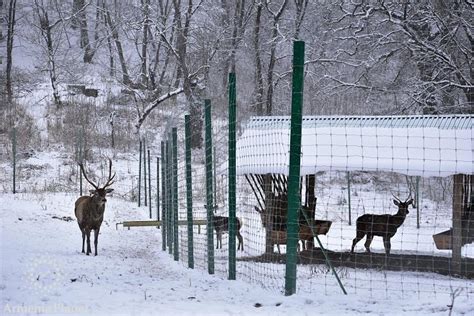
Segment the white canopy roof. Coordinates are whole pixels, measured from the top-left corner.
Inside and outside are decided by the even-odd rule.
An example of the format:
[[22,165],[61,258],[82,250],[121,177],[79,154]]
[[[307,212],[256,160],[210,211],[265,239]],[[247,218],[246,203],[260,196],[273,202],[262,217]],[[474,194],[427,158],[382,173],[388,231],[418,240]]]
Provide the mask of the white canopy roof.
[[[302,128],[301,157],[301,175],[314,174],[319,171],[385,171],[396,172],[408,175],[431,176],[439,176],[443,177],[455,174],[474,174],[473,146],[473,115],[446,115],[444,116],[394,116],[304,117]],[[237,174],[256,174],[277,173],[289,175],[290,117],[255,117],[250,121],[237,143]]]

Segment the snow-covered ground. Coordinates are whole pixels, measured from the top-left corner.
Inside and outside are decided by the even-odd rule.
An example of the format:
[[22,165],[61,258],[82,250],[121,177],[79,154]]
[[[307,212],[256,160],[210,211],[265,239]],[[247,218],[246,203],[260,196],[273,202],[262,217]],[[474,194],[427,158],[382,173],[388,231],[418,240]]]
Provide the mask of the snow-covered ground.
[[[380,315],[389,314],[448,315],[452,302],[451,293],[421,293],[417,295],[387,296],[385,291],[368,291],[362,288],[346,296],[337,291],[326,291],[323,287],[319,293],[314,287],[312,294],[301,291],[290,297],[283,296],[280,289],[265,289],[250,282],[226,280],[222,274],[210,275],[203,269],[191,270],[174,261],[168,253],[161,250],[161,232],[155,228],[143,228],[127,230],[120,227],[116,230],[116,223],[128,219],[146,218],[147,210],[113,195],[109,200],[99,240],[99,253],[97,257],[81,254],[81,236],[73,215],[73,204],[77,196],[73,194],[57,193],[22,193],[16,194],[2,193],[0,197],[1,299],[1,314],[96,314],[219,315],[313,315],[317,314],[338,315],[367,314]],[[473,289],[472,284],[454,299],[453,315],[472,315],[474,311],[472,301]],[[426,273],[425,282],[437,277],[442,281],[444,277]],[[451,284],[454,292],[457,288],[457,283],[447,279],[446,284]]]

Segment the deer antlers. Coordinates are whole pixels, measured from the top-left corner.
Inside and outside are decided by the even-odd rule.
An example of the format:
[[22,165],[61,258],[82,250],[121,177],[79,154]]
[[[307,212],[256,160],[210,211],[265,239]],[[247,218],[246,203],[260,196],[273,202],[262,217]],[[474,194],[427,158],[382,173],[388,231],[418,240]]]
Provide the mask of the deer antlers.
[[[116,174],[115,172],[112,176],[112,162],[110,158],[108,158],[109,162],[109,171],[108,178],[105,184],[102,188],[103,189],[104,189],[110,186],[114,183],[113,179],[115,178]],[[95,184],[88,178],[84,169],[84,167],[82,163],[79,163],[80,168],[85,179],[97,190],[99,189],[99,183]]]

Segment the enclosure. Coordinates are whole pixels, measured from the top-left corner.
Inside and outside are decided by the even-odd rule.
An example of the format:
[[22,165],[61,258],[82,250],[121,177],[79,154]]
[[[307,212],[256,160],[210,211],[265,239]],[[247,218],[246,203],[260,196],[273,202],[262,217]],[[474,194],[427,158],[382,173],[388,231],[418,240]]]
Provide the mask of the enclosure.
[[[229,74],[229,109],[227,122],[213,120],[210,100],[205,101],[205,150],[191,151],[190,140],[193,135],[191,116],[185,116],[185,123],[168,129],[162,144],[162,162],[163,249],[192,268],[206,269],[211,274],[217,273],[258,283],[265,287],[282,290],[288,295],[300,291],[331,293],[336,290],[351,293],[363,290],[371,293],[451,293],[461,288],[472,294],[474,263],[473,242],[473,117],[469,115],[408,116],[369,116],[302,117],[302,97],[304,60],[300,45],[295,42],[291,117],[255,117],[244,123],[236,139],[236,115],[235,74]],[[214,229],[218,240],[222,231],[230,233],[220,248],[214,239]],[[243,236],[244,250],[236,252],[236,234]],[[366,253],[356,243],[365,236]]]
[[[364,290],[402,293],[449,292],[458,287],[472,291],[473,266],[472,227],[472,115],[447,115],[443,116],[344,117],[304,117],[302,121],[301,169],[298,199],[302,209],[310,209],[321,245],[315,241],[297,254],[298,270],[297,287],[299,291],[319,291],[322,287],[329,293],[338,289],[337,280],[331,272],[322,250],[326,250],[328,258],[348,293]],[[236,277],[258,283],[265,287],[283,290],[286,270],[286,239],[277,250],[276,243],[269,245],[268,229],[257,209],[273,208],[272,213],[287,209],[288,175],[289,150],[291,121],[289,117],[254,117],[243,127],[236,144],[236,214],[242,223],[241,233],[244,239],[244,251],[237,251]],[[203,227],[193,226],[192,235],[189,226],[173,225],[177,219],[184,223],[191,218],[198,223],[208,222],[207,229],[212,230],[211,214],[228,217],[229,197],[228,137],[222,132],[227,123],[220,123],[212,134],[213,145],[207,144],[214,150],[197,151],[193,156],[178,139],[185,138],[184,128],[173,129],[163,156],[165,161],[164,179],[168,179],[164,187],[170,189],[168,203],[164,196],[163,204],[169,219],[168,250],[184,263],[214,273],[228,275],[232,268],[229,247],[237,247],[224,237],[222,249],[215,249],[214,234],[207,234]],[[404,201],[410,196],[415,200],[404,222],[391,240],[392,247],[390,255],[386,257],[381,237],[375,237],[371,246],[372,254],[364,253],[361,241],[354,254],[350,253],[352,241],[356,234],[356,219],[363,214],[396,214],[397,208],[393,205],[394,195]],[[186,152],[190,163],[204,159],[205,164],[186,164]],[[330,224],[328,231],[320,231],[321,222]],[[193,180],[188,192],[186,183],[190,184],[190,174]],[[172,164],[175,158],[177,166],[174,172]],[[208,131],[211,123],[210,117],[207,122]],[[438,241],[440,235],[449,237]]]

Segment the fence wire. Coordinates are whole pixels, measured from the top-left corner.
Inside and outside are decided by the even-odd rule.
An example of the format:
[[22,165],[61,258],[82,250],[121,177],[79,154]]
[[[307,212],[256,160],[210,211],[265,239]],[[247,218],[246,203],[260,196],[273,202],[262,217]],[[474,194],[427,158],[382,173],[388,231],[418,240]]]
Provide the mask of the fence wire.
[[[467,125],[432,126],[394,126],[400,118],[383,118],[384,127],[374,125],[364,126],[365,120],[355,127],[350,118],[337,118],[338,128],[323,121],[330,118],[306,118],[303,122],[301,174],[299,196],[301,207],[298,218],[297,291],[312,293],[340,293],[341,289],[324,256],[324,250],[347,292],[391,296],[451,294],[459,289],[468,296],[474,292],[474,225],[472,159],[472,116],[467,116]],[[254,118],[243,124],[237,143],[237,213],[244,250],[237,250],[237,278],[283,293],[285,285],[288,193],[289,117],[273,118]],[[206,271],[210,260],[214,260],[215,274],[225,278],[229,273],[229,251],[228,229],[224,229],[221,248],[217,248],[217,233],[213,230],[212,259],[209,252],[206,225],[207,215],[205,147],[192,150],[192,199],[194,268]],[[214,115],[212,122],[212,177],[213,215],[228,218],[228,122]],[[187,218],[184,122],[178,129],[178,166],[177,171],[178,194],[179,244],[179,260],[185,265],[189,265],[188,229],[185,225]],[[315,231],[322,245],[322,250],[313,235]],[[416,119],[430,121],[433,117],[419,117]],[[374,236],[371,243],[366,242],[368,234]]]

